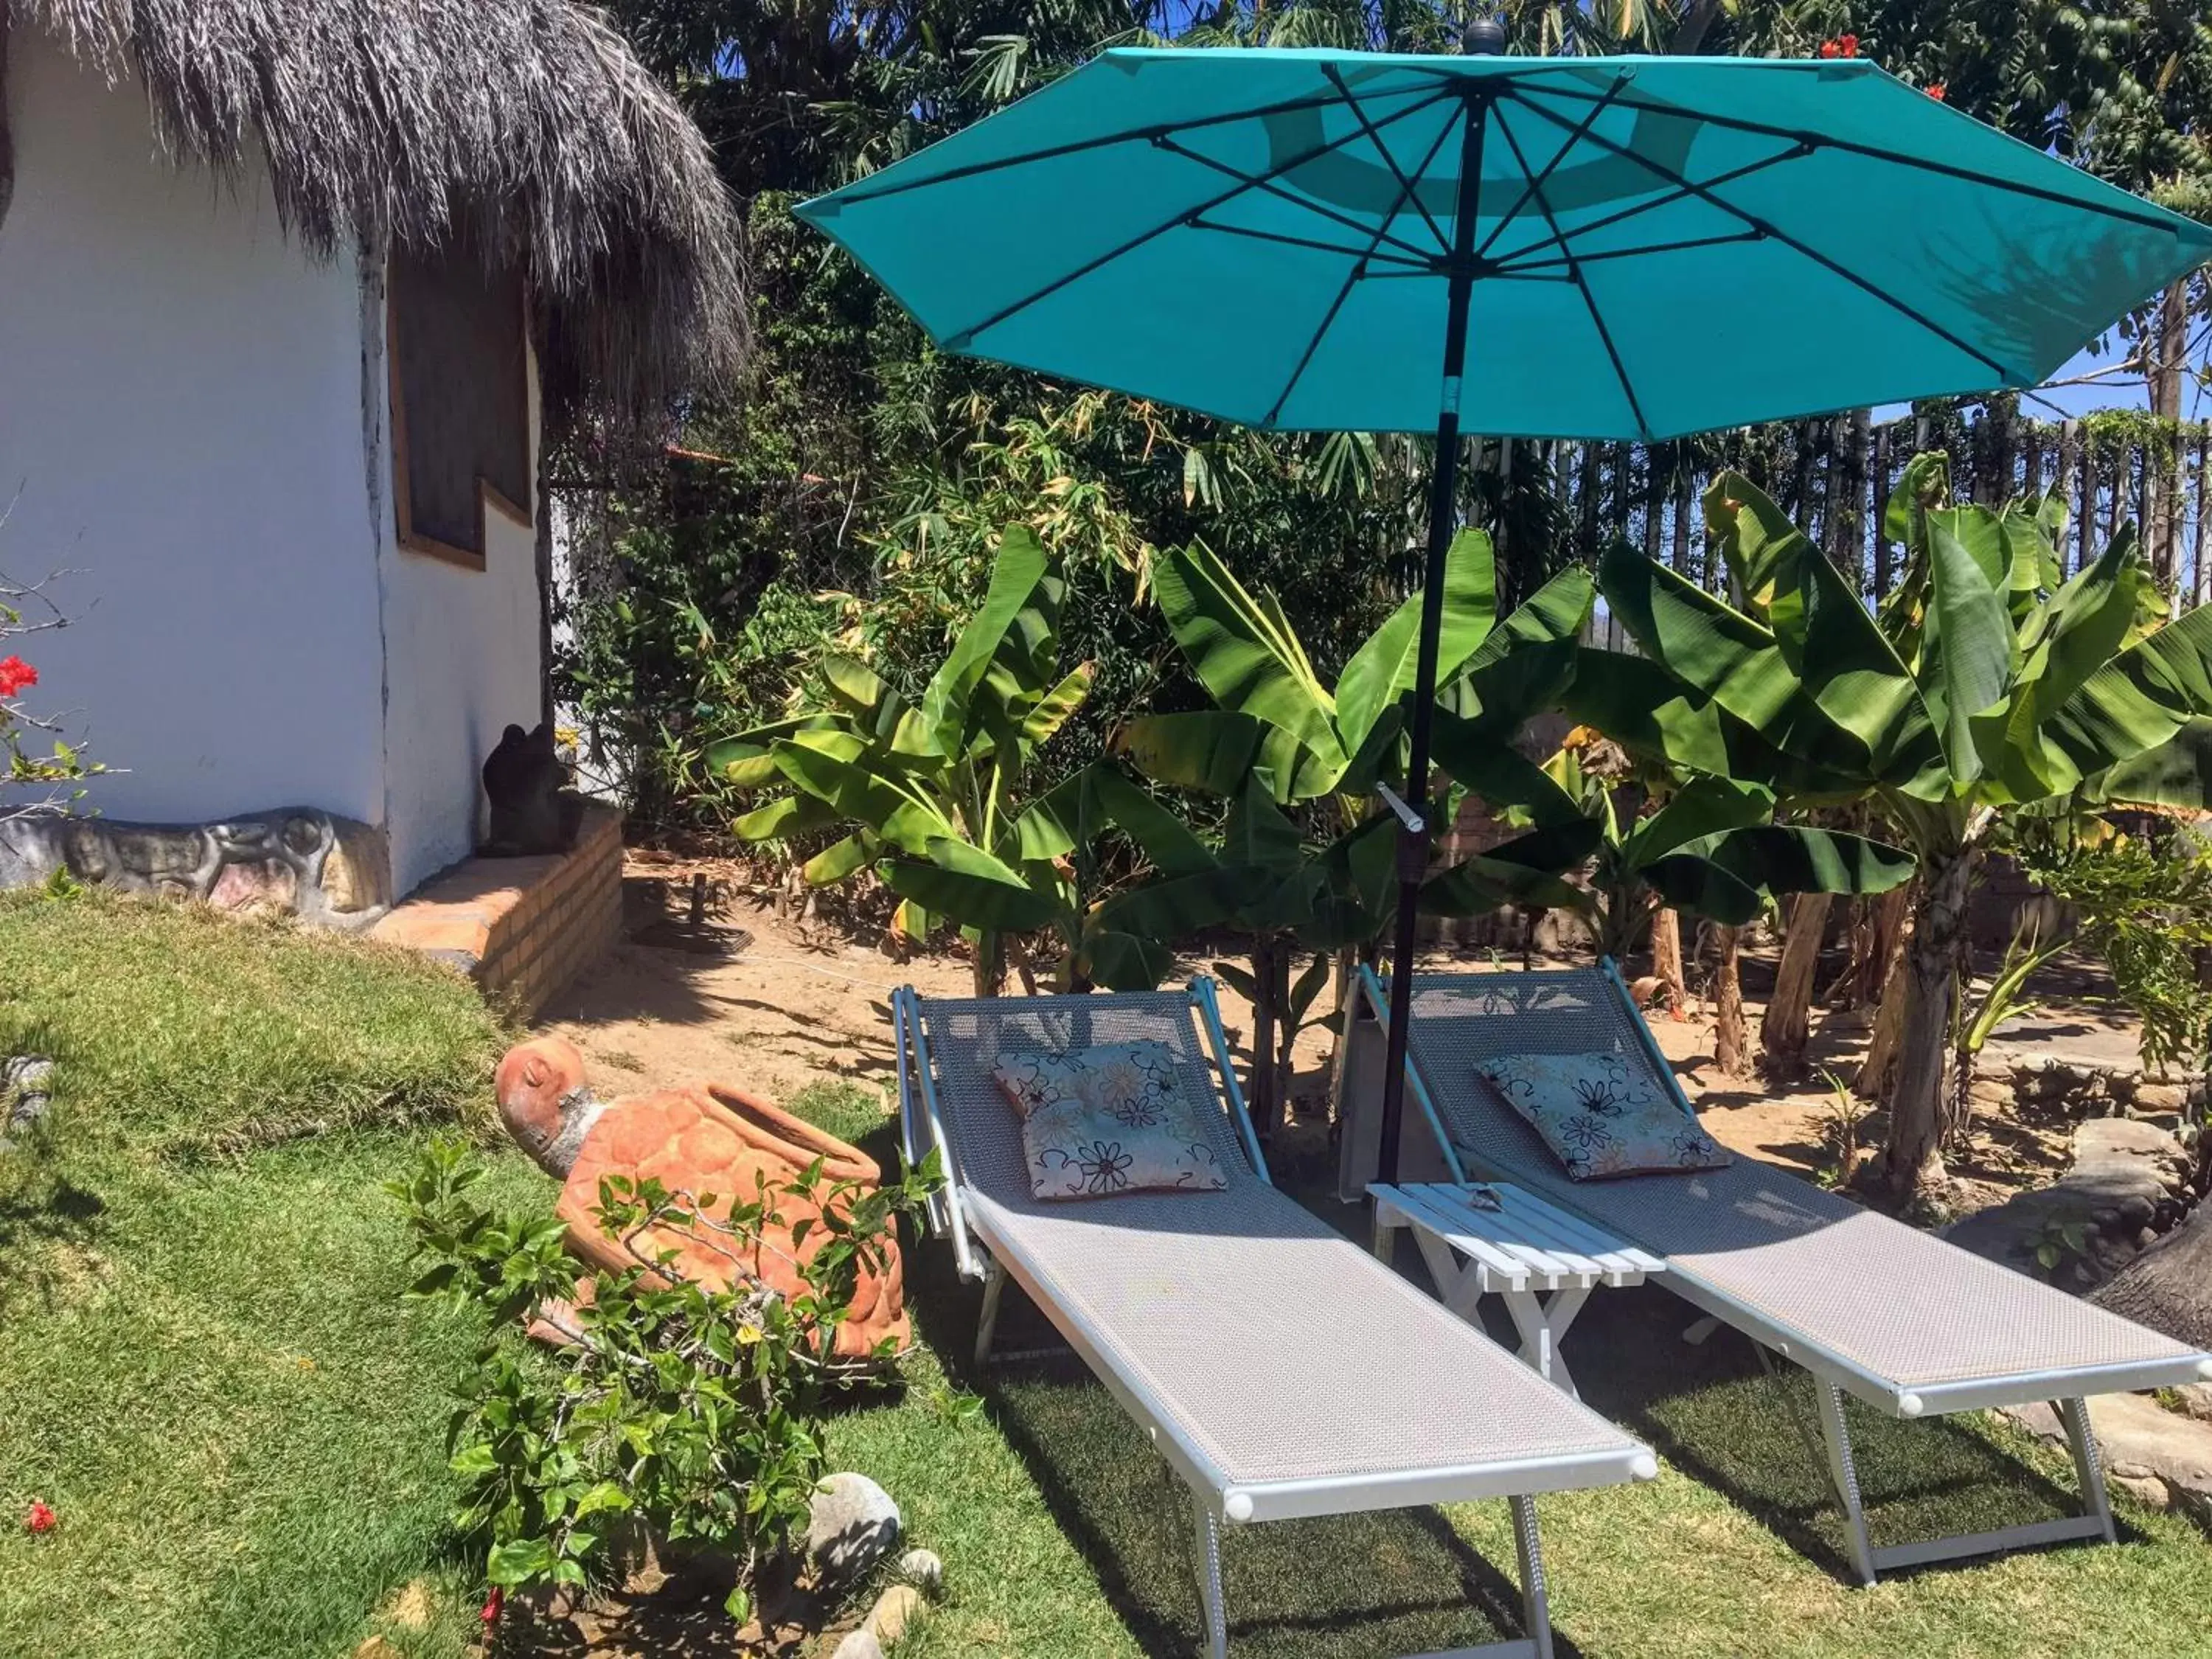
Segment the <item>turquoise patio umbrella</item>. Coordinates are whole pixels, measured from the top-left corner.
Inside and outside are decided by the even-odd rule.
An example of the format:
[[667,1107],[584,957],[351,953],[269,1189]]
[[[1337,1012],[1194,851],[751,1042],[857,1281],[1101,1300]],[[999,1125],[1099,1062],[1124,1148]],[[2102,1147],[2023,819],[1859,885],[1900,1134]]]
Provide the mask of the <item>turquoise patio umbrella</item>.
[[[1459,436],[1646,440],[1929,397],[2038,385],[2142,300],[2212,258],[2212,234],[1945,106],[1864,61],[1410,56],[1315,50],[1115,49],[997,114],[799,210],[894,294],[940,348],[1178,405],[1262,429],[1435,433],[1437,446],[1405,799],[1407,870],[1420,867],[1444,552],[1453,533]],[[1401,885],[1382,1128],[1385,1178],[1395,1169],[1418,884]]]

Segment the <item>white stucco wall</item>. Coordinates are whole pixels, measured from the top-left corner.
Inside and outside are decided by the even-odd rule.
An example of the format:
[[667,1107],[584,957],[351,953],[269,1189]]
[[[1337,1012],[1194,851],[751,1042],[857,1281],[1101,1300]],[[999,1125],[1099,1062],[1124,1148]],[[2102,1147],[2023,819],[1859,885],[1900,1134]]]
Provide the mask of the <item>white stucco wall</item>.
[[0,226],[0,507],[15,501],[0,538],[0,568],[21,578],[68,568],[54,592],[73,623],[20,647],[42,673],[37,699],[120,774],[98,781],[89,802],[110,817],[194,821],[297,802],[377,823],[385,814],[377,568],[362,445],[362,382],[356,275],[350,261],[315,264],[283,237],[266,179],[251,168],[235,189],[157,159],[142,93],[108,88],[35,33],[16,28],[6,88],[17,160],[14,204]]
[[139,89],[107,88],[41,36],[17,28],[5,90],[16,152],[15,197],[0,228],[0,569],[19,577],[65,566],[72,574],[53,589],[73,623],[19,647],[42,673],[36,700],[118,773],[94,783],[88,804],[109,817],[186,823],[299,803],[384,826],[399,892],[470,853],[478,831],[478,769],[505,724],[538,720],[540,626],[532,532],[491,513],[485,570],[471,572],[398,547],[393,518],[380,273],[353,258],[314,262],[283,237],[265,175],[251,167],[235,184],[174,166],[157,151]]
[[[403,889],[470,854],[480,836],[480,769],[508,722],[531,728],[539,720],[541,630],[535,532],[493,508],[486,508],[484,568],[477,572],[399,546],[391,503],[388,376],[376,380],[386,391],[374,440],[381,532],[379,558],[388,676],[386,738],[387,827],[396,881]],[[363,329],[380,362],[383,348],[382,288],[373,281],[362,292]],[[538,399],[534,358],[530,366],[531,454],[537,455]]]

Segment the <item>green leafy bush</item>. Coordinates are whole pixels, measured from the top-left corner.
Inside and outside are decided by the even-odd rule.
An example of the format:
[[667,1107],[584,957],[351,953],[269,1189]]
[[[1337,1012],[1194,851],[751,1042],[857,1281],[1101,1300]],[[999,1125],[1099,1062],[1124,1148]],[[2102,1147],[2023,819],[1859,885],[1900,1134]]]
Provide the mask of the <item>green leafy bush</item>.
[[[563,1249],[564,1224],[544,1210],[494,1211],[473,1195],[485,1168],[462,1146],[440,1142],[387,1190],[404,1206],[417,1259],[428,1264],[407,1294],[483,1312],[490,1328],[463,1382],[451,1440],[453,1468],[466,1482],[454,1524],[484,1547],[485,1577],[495,1588],[585,1584],[602,1575],[610,1532],[629,1523],[659,1540],[727,1552],[739,1569],[727,1610],[745,1619],[763,1565],[783,1555],[808,1518],[811,1496],[825,1469],[820,1423],[829,1400],[867,1368],[838,1357],[835,1347],[863,1265],[881,1267],[896,1216],[913,1212],[941,1184],[934,1160],[879,1189],[826,1181],[819,1159],[781,1188],[763,1182],[751,1198],[670,1192],[656,1181],[603,1181],[595,1220],[632,1261],[620,1272],[586,1272]],[[819,1209],[789,1226],[794,1247],[826,1233],[801,1267],[805,1289],[788,1297],[756,1279],[711,1290],[672,1272],[673,1250],[647,1251],[645,1236],[679,1234],[737,1261],[749,1260],[787,1200]],[[520,1333],[519,1316],[548,1301],[574,1302],[577,1342],[550,1357],[531,1352]]]
[[2139,840],[2118,839],[2102,846],[2078,846],[2057,854],[2022,856],[2028,872],[2056,896],[2075,908],[2079,940],[2106,964],[2119,999],[2141,1023],[2141,1054],[2146,1066],[2163,1073],[2175,1066],[2196,1073],[2212,1063],[2212,988],[2202,983],[2198,961],[2212,946],[2212,854],[2180,849],[2163,852]]

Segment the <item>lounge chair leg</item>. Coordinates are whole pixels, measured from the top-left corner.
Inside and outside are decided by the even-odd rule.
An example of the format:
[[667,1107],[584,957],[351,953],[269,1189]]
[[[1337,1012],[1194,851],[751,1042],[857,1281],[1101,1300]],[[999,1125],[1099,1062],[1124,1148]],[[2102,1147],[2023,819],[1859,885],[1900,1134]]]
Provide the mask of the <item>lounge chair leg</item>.
[[1197,1511],[1195,1534],[1195,1566],[1200,1599],[1207,1659],[1226,1659],[1228,1641],[1220,1563],[1219,1522],[1202,1496],[1194,1493],[1194,1503]]
[[1714,1316],[1705,1316],[1698,1319],[1684,1329],[1681,1339],[1686,1345],[1701,1346],[1722,1328],[1722,1322]]
[[1872,1586],[1877,1580],[1844,1411],[1842,1389],[1816,1376],[1815,1384],[1832,1480],[1845,1514],[1847,1541],[1854,1567],[1864,1586]]
[[995,1260],[992,1260],[987,1269],[975,1350],[975,1364],[979,1372],[985,1367],[992,1344],[1006,1280],[1005,1268]]
[[2100,1524],[2105,1542],[2116,1541],[2116,1534],[2108,1500],[2101,1461],[2085,1399],[2077,1397],[2056,1403],[2056,1409],[2064,1425],[2083,1498],[2083,1512]]
[[1552,1659],[1553,1655],[1547,1589],[1534,1503],[1531,1497],[1517,1496],[1509,1499],[1513,1518],[1524,1605],[1524,1629],[1536,1659]]

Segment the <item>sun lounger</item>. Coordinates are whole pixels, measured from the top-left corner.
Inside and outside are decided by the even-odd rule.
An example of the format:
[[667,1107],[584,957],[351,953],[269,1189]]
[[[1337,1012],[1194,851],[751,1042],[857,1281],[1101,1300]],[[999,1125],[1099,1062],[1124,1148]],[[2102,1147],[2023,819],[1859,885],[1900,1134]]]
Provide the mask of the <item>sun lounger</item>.
[[[2114,1534],[2084,1397],[2197,1382],[2212,1376],[2212,1359],[2081,1300],[1747,1157],[1723,1169],[1575,1183],[1534,1131],[1475,1079],[1478,1060],[1510,1053],[1612,1052],[1661,1081],[1686,1113],[1692,1109],[1612,963],[1594,969],[1423,976],[1413,999],[1403,1178],[1509,1181],[1666,1260],[1668,1288],[1814,1376],[1832,1476],[1845,1511],[1850,1549],[1860,1579],[1924,1562]],[[1910,1418],[2042,1401],[2058,1403],[2082,1488],[2083,1514],[1982,1534],[1875,1548],[1869,1540],[1841,1401],[1845,1391],[1895,1417]],[[1372,1176],[1387,990],[1372,971],[1362,972],[1347,1065],[1342,1196],[1355,1197]]]
[[[1513,1506],[1527,1636],[1472,1651],[1546,1659],[1552,1650],[1533,1494],[1649,1479],[1656,1467],[1649,1450],[1570,1399],[1272,1186],[1231,1066],[1210,981],[1183,993],[927,1001],[908,988],[894,996],[902,1120],[910,1158],[939,1150],[949,1183],[932,1220],[950,1237],[961,1272],[986,1285],[976,1360],[987,1358],[1001,1288],[1009,1279],[1035,1302],[1191,1490],[1207,1654],[1218,1659],[1227,1651],[1219,1559],[1221,1525],[1504,1497]],[[1072,1201],[1033,1198],[1018,1120],[990,1076],[1001,1052],[1061,1051],[1146,1039],[1164,1043],[1177,1058],[1185,1098],[1200,1108],[1230,1185],[1222,1192],[1132,1194]]]

